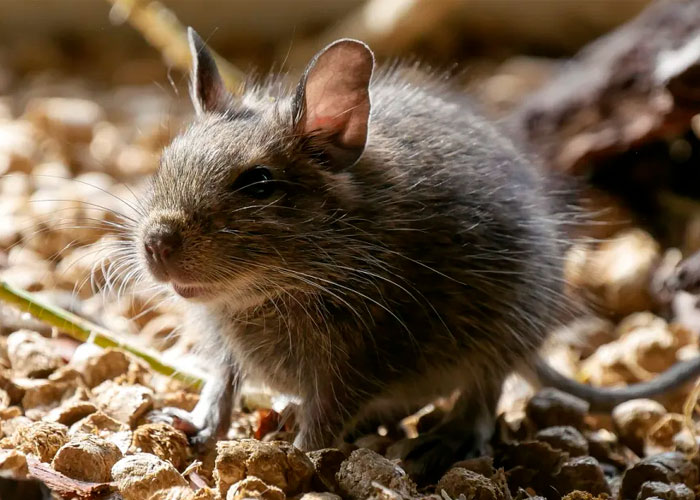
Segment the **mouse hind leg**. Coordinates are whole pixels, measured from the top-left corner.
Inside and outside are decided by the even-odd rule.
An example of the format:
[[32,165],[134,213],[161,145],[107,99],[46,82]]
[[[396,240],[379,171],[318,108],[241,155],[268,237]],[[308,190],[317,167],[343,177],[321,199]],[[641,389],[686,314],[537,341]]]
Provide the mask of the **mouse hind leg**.
[[436,480],[456,461],[477,457],[490,453],[489,444],[495,428],[495,410],[501,391],[504,376],[495,376],[491,373],[490,378],[484,377],[478,386],[466,386],[461,389],[461,393],[452,409],[441,422],[427,432],[412,439],[405,439],[394,444],[389,451],[391,456],[402,459],[403,469],[420,484]]

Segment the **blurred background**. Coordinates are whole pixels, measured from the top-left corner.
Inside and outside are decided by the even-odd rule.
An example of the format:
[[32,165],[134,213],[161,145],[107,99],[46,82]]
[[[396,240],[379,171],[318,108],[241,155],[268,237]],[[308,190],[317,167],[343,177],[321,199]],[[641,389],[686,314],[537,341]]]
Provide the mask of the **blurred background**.
[[[131,341],[156,347],[173,359],[181,359],[192,344],[175,336],[181,320],[177,303],[152,296],[150,291],[104,294],[119,291],[126,269],[119,258],[103,250],[106,243],[124,237],[122,225],[138,200],[138,191],[157,166],[159,152],[192,114],[187,88],[188,53],[183,27],[192,25],[217,53],[232,90],[239,88],[241,76],[284,71],[293,83],[312,55],[329,42],[344,35],[367,41],[382,61],[404,57],[451,76],[456,87],[471,94],[484,112],[512,131],[514,139],[540,157],[543,168],[563,174],[579,184],[576,202],[589,210],[588,224],[576,226],[577,235],[592,238],[574,247],[566,266],[571,289],[580,290],[597,318],[585,335],[606,331],[597,342],[619,341],[618,320],[645,310],[700,332],[694,298],[655,294],[655,286],[679,261],[700,248],[699,83],[700,2],[687,0],[302,0],[0,0],[0,278],[122,333],[137,334]],[[46,327],[0,306],[0,326],[6,334],[25,325],[46,333]],[[569,346],[559,368],[568,373],[580,373],[582,363],[593,351]],[[613,376],[584,374],[580,378],[606,384],[640,380],[640,372],[623,368]],[[666,363],[645,366],[647,375],[673,363],[679,343]],[[697,337],[692,338],[691,354],[697,350]]]

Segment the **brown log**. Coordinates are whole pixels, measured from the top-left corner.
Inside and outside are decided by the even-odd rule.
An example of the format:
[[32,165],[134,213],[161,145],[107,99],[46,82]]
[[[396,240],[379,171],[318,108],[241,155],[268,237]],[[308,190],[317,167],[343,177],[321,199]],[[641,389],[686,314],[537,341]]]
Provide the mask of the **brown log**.
[[30,477],[42,482],[50,489],[62,497],[67,498],[78,498],[88,500],[101,498],[113,489],[111,483],[94,483],[81,481],[70,478],[54,470],[51,466],[32,457],[28,457],[27,460],[29,468]]
[[552,169],[568,172],[580,172],[587,164],[616,155],[642,144],[689,130],[691,117],[700,111],[700,3],[696,0],[657,0],[636,18],[609,34],[584,47],[551,82],[527,98],[511,118],[515,131]]

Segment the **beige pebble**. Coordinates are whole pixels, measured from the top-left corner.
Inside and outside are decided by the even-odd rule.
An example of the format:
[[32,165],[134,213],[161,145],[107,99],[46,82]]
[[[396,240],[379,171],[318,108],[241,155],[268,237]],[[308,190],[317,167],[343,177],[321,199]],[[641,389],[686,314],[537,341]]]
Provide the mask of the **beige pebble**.
[[91,482],[108,482],[111,478],[111,469],[122,456],[121,451],[113,444],[96,436],[88,434],[81,434],[74,437],[59,449],[52,461],[53,468],[71,478]]
[[628,401],[617,406],[613,410],[612,414],[614,425],[620,441],[637,453],[641,454],[644,448],[644,443],[647,438],[649,432],[659,420],[665,416],[667,412],[663,405],[655,401],[646,399],[638,399]]
[[249,476],[231,486],[226,495],[226,500],[245,500],[252,499],[275,500],[285,500],[286,496],[280,488],[267,484],[260,479],[254,476]]
[[140,385],[120,385],[108,380],[93,389],[97,406],[106,414],[133,427],[139,418],[152,408],[153,404],[153,394],[152,390]]
[[35,422],[30,424],[21,426],[16,429],[12,437],[17,449],[22,452],[36,456],[42,462],[50,462],[58,451],[68,440],[68,431],[67,427],[61,424],[50,422]]
[[184,433],[164,423],[150,423],[139,426],[133,433],[131,448],[131,453],[144,452],[153,454],[164,460],[170,462],[176,469],[181,470],[185,467],[189,452],[188,440]]
[[308,488],[314,472],[313,465],[308,457],[288,443],[284,442],[261,442],[251,439],[244,439],[235,441],[220,441],[217,445],[217,456],[215,466],[214,475],[219,493],[223,498],[233,483],[239,482],[249,476],[255,476],[269,485],[274,486],[289,494],[294,494]]
[[117,488],[125,500],[140,500],[147,499],[157,491],[178,486],[187,487],[187,482],[170,463],[164,461],[153,455],[145,453],[139,453],[127,456],[118,461],[112,468],[111,473],[113,479],[117,484]]
[[9,476],[13,478],[25,478],[29,473],[26,455],[18,450],[12,449],[7,450],[0,450],[0,477],[5,477]]
[[27,119],[49,134],[67,142],[89,142],[92,138],[92,132],[95,125],[102,120],[104,113],[102,109],[97,103],[85,99],[54,97],[42,98],[33,98],[26,106],[25,114]]
[[394,490],[400,495],[407,497],[416,496],[416,486],[404,471],[395,463],[374,452],[364,449],[359,449],[352,452],[349,458],[343,462],[336,476],[339,486],[339,491],[342,496],[355,500],[363,500],[375,494],[378,490],[372,483],[377,483],[383,487]]
[[45,377],[63,365],[64,363],[61,358],[55,351],[49,340],[36,332],[25,330],[20,330],[9,335],[7,342],[7,351],[15,376]]

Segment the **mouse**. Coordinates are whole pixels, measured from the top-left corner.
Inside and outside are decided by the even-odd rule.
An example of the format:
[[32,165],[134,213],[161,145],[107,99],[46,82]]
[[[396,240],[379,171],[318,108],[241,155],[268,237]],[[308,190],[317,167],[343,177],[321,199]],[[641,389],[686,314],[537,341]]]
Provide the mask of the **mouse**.
[[295,87],[275,78],[247,86],[239,96],[228,92],[206,43],[189,27],[188,38],[193,59],[190,90],[195,120],[163,150],[159,165],[141,202],[143,207],[129,245],[143,273],[179,299],[191,325],[200,336],[210,377],[193,412],[166,410],[190,436],[192,444],[206,448],[226,433],[242,380],[251,379],[300,399],[294,445],[305,451],[340,445],[362,421],[403,408],[410,408],[459,391],[455,405],[437,426],[402,447],[406,471],[420,478],[444,470],[454,461],[486,454],[494,429],[496,406],[505,377],[522,366],[538,365],[543,382],[592,395],[538,361],[537,352],[565,308],[563,265],[567,242],[567,215],[548,188],[542,169],[495,125],[481,116],[464,96],[439,77],[412,71],[408,77],[398,66],[377,66],[372,50],[362,41],[340,38],[314,55]]

